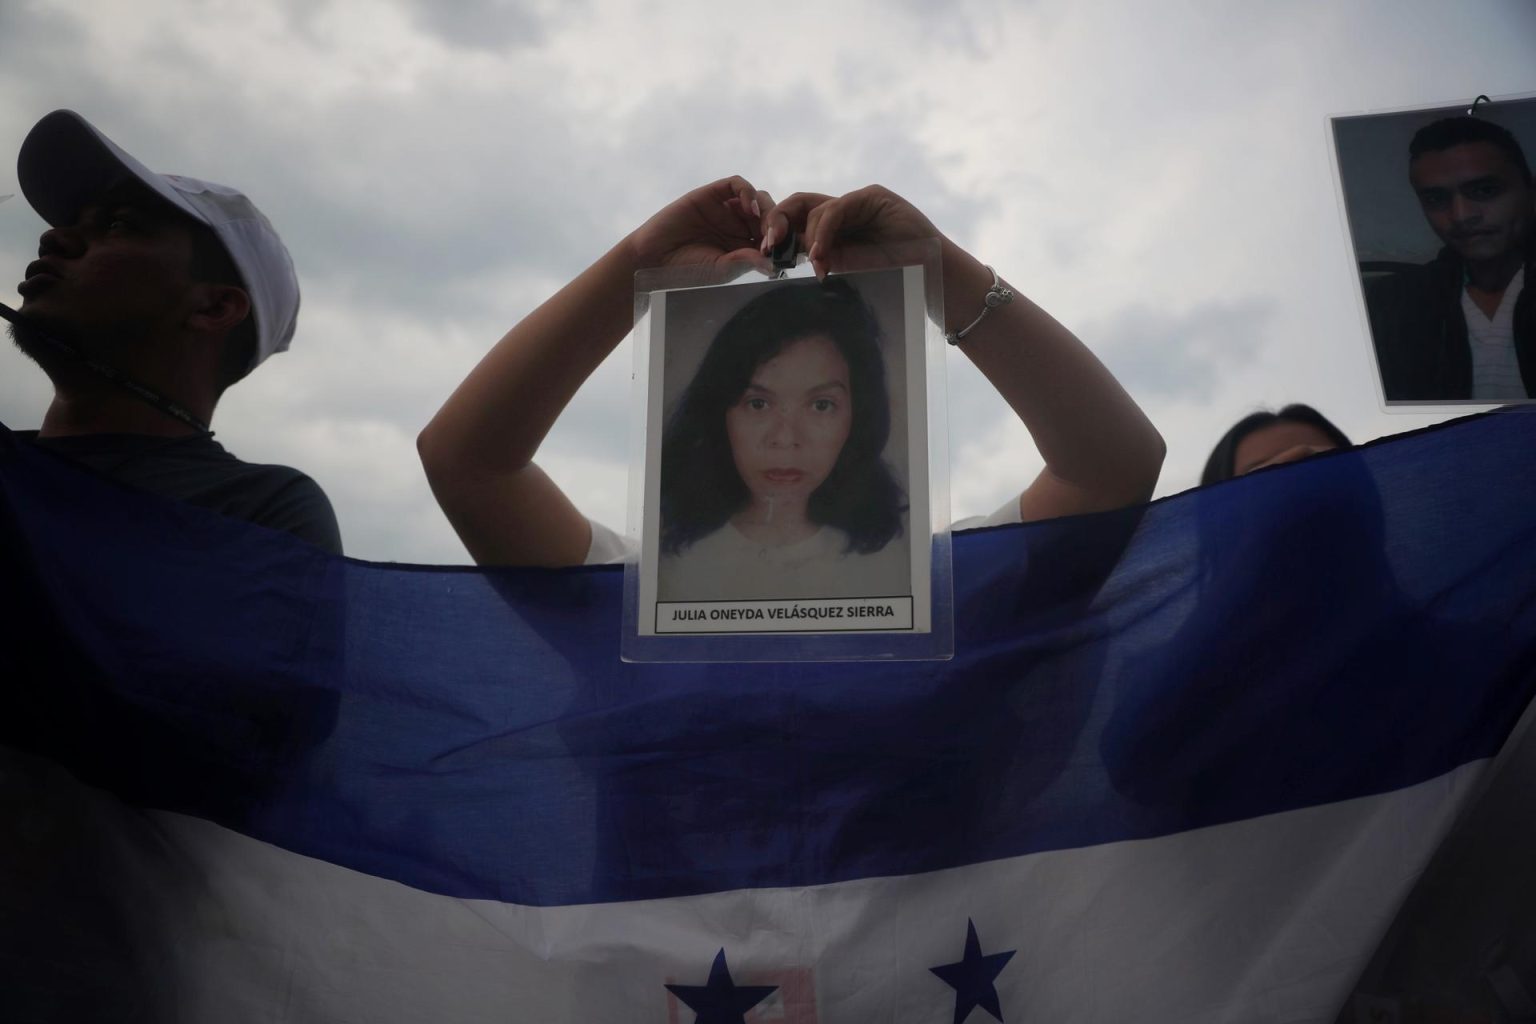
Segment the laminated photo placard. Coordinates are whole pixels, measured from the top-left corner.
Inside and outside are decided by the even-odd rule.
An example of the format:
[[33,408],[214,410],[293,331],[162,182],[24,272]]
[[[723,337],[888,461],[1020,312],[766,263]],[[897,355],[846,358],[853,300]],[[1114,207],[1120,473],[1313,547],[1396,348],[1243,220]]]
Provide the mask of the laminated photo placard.
[[1531,181],[1531,154],[1536,153],[1536,98],[1480,98],[1455,105],[1331,117],[1340,195],[1358,272],[1358,287],[1383,406],[1390,408],[1527,403],[1536,398],[1536,294],[1529,276],[1536,253],[1536,192]]
[[950,654],[948,513],[934,513],[938,497],[947,510],[947,488],[934,477],[934,362],[927,350],[938,334],[929,312],[938,285],[931,268],[920,262],[830,275],[824,281],[805,275],[698,284],[698,273],[649,272],[637,280],[637,383],[643,379],[643,445],[633,470],[631,534],[637,534],[639,557],[628,569],[624,657],[639,661],[807,660],[946,657]]

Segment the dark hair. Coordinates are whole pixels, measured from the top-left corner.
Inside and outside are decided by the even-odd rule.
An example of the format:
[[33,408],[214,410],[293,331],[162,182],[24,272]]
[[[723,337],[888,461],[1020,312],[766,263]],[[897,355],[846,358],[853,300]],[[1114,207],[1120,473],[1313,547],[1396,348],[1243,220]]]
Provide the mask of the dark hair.
[[1338,448],[1351,448],[1352,443],[1342,431],[1315,409],[1305,404],[1295,403],[1286,406],[1277,412],[1261,411],[1250,414],[1239,421],[1224,434],[1208,458],[1201,477],[1202,486],[1230,479],[1235,475],[1235,458],[1237,449],[1242,440],[1259,429],[1281,422],[1295,423],[1313,427],[1324,433]]
[[672,555],[723,526],[751,497],[736,469],[726,427],[726,413],[746,391],[757,368],[783,350],[788,343],[813,334],[830,337],[848,366],[852,408],[850,433],[829,476],[810,497],[806,512],[812,521],[845,531],[850,552],[867,553],[880,550],[901,531],[901,515],[906,509],[905,496],[882,456],[890,432],[890,408],[878,324],[862,297],[842,279],[796,282],[765,291],[738,310],[715,334],[697,372],[667,422],[662,441],[660,481],[661,549]]
[[[94,199],[99,203],[127,203],[141,208],[160,220],[181,225],[188,231],[191,240],[190,279],[202,283],[232,286],[250,294],[227,249],[210,227],[189,215],[136,178],[125,175],[119,177]],[[257,340],[254,310],[227,334],[220,352],[215,384],[219,393],[248,374],[255,357]]]
[[1517,140],[1507,129],[1495,123],[1476,117],[1461,115],[1438,120],[1422,127],[1414,135],[1409,146],[1410,162],[1425,153],[1442,151],[1458,145],[1480,142],[1486,142],[1501,150],[1515,165],[1526,185],[1531,185],[1532,175],[1525,156]]
[[[204,283],[232,286],[247,291],[245,284],[227,251],[210,227],[188,218],[182,218],[189,228],[192,240],[191,276],[195,280]],[[227,336],[220,355],[217,384],[220,392],[241,379],[250,371],[255,355],[257,342],[254,309]]]

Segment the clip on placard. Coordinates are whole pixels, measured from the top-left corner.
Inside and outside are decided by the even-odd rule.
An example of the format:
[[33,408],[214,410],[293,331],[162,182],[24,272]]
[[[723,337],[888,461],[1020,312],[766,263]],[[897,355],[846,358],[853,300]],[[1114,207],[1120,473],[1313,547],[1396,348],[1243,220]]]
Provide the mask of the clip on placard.
[[1475,116],[1479,103],[1492,103],[1491,99],[1485,94],[1479,94],[1473,101],[1471,105],[1467,110],[1467,116]]
[[796,264],[797,257],[798,239],[795,231],[791,228],[783,239],[778,241],[770,252],[770,259],[772,271],[770,276],[776,279],[785,277],[789,270],[793,269]]

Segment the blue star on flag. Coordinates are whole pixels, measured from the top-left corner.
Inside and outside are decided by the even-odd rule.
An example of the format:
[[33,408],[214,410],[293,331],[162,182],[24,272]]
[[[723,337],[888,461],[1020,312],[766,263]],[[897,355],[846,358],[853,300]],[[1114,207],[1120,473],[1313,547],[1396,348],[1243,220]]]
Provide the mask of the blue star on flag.
[[980,1007],[986,1010],[1001,1024],[1003,1019],[994,981],[1016,951],[983,954],[973,922],[968,918],[968,932],[963,959],[957,962],[930,968],[932,972],[955,990],[955,1006],[953,1024],[962,1024],[974,1008]]
[[666,984],[666,988],[697,1014],[695,1024],[745,1024],[745,1013],[773,993],[778,986],[738,986],[732,981],[727,964],[724,950],[722,947],[714,960],[707,984],[702,986]]

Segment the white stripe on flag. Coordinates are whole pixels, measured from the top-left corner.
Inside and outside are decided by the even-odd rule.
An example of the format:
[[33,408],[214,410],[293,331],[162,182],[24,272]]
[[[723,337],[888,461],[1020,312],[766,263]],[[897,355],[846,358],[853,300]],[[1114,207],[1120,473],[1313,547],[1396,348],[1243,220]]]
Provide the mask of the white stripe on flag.
[[[778,986],[746,1019],[750,1022],[951,1022],[956,991],[929,969],[961,960],[972,921],[983,953],[1013,952],[995,979],[1005,1021],[1329,1021],[1486,762],[1477,762],[1410,789],[1152,839],[1031,855],[934,873],[792,889],[752,890],[621,904],[534,908],[443,897],[294,854],[193,817],[133,810],[38,760],[9,753],[0,761],[0,812],[23,823],[0,856],[34,883],[27,896],[8,896],[6,927],[18,928],[24,903],[36,913],[38,942],[18,957],[10,935],[2,968],[7,982],[56,987],[56,999],[101,997],[116,958],[132,957],[155,984],[156,1018],[171,1021],[640,1021],[693,1023],[694,1013],[667,992],[665,984],[705,986],[716,952],[724,950],[734,984]],[[103,948],[93,915],[128,918],[130,952]],[[94,879],[52,869],[65,849],[90,851]]]

